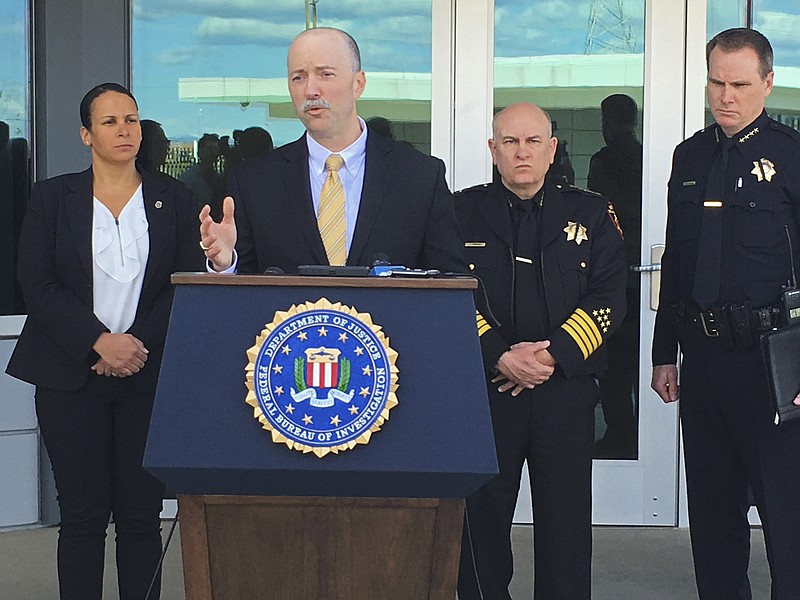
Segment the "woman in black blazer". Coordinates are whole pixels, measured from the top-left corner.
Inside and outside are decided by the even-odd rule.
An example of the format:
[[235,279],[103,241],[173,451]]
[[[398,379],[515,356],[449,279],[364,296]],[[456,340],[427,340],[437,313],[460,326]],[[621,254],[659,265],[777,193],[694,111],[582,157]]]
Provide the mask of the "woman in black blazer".
[[[61,515],[58,548],[58,569],[61,600],[101,600],[105,535],[110,516],[115,522],[118,581],[120,600],[144,600],[160,556],[160,514],[163,488],[141,465],[172,298],[170,276],[172,272],[204,270],[204,258],[198,244],[196,205],[183,185],[136,170],[135,159],[142,138],[137,105],[129,90],[116,84],[101,84],[88,92],[81,103],[82,141],[91,149],[92,165],[87,171],[59,176],[34,185],[20,239],[19,277],[29,314],[6,372],[36,386],[36,407],[43,438],[53,466]],[[148,599],[159,598],[159,577]]]

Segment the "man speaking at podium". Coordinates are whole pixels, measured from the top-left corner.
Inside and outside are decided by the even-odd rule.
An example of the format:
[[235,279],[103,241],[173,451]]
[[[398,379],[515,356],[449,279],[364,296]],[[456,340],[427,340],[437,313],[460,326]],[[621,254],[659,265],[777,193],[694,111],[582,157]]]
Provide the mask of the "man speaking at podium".
[[387,257],[393,263],[409,267],[461,272],[466,270],[452,204],[452,198],[444,179],[444,164],[405,145],[368,132],[365,122],[357,115],[355,103],[364,91],[366,80],[355,40],[343,30],[321,27],[301,32],[290,46],[288,56],[288,86],[295,109],[307,132],[298,140],[243,165],[231,173],[221,223],[214,222],[206,205],[200,212],[201,245],[209,261],[209,268],[219,272],[261,273],[274,266],[287,273],[295,272],[298,265],[371,265],[377,257]]

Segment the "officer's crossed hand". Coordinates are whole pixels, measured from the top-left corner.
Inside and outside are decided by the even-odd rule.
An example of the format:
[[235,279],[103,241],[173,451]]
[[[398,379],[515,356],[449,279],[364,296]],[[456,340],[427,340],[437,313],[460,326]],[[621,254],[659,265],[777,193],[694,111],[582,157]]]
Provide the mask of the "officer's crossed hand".
[[499,358],[496,369],[500,372],[491,383],[501,383],[497,390],[501,392],[511,391],[512,396],[516,396],[525,389],[531,389],[547,381],[554,371],[555,361],[552,356],[546,349],[550,344],[549,340],[534,342],[521,342],[514,345]]
[[679,400],[680,394],[680,387],[678,383],[678,374],[677,365],[658,365],[653,367],[651,383],[651,388],[657,393],[664,403],[670,403]]
[[234,199],[228,195],[223,202],[223,217],[219,223],[215,222],[210,214],[210,205],[205,205],[199,214],[200,226],[200,245],[215,271],[223,271],[231,266],[233,261],[233,251],[237,238],[236,224],[234,218]]

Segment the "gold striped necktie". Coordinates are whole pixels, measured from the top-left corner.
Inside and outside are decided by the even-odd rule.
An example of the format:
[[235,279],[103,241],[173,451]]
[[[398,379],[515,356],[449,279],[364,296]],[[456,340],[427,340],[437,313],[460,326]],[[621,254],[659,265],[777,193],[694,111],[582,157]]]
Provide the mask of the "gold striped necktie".
[[318,215],[318,226],[328,259],[331,266],[341,266],[346,264],[346,230],[345,207],[345,192],[338,172],[345,162],[339,154],[331,154],[325,161],[327,176],[321,191]]

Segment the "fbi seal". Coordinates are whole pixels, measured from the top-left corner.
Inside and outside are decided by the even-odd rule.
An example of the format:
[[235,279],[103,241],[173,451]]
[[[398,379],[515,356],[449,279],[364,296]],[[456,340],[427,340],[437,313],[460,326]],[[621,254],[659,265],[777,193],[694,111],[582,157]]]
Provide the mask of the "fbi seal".
[[245,372],[248,391],[246,402],[254,409],[254,416],[271,435],[273,442],[286,444],[289,448],[321,457],[368,443],[371,437],[389,417],[390,410],[397,405],[396,392],[398,385],[397,357],[381,327],[373,323],[370,315],[323,298],[315,302],[294,305],[287,311],[278,311],[257,338],[255,345],[247,350],[248,362]]

